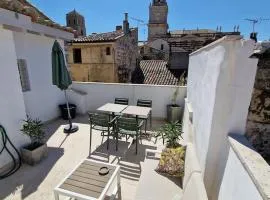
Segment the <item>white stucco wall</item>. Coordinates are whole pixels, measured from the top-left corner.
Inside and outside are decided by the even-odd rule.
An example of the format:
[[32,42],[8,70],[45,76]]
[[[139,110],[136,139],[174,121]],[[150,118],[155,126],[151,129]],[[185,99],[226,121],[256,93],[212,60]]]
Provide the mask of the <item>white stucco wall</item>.
[[[16,54],[18,59],[26,59],[29,77],[30,81],[31,91],[24,92],[24,98],[25,102],[26,112],[29,115],[33,118],[38,118],[44,121],[50,120],[55,118],[59,116],[59,112],[58,105],[65,102],[64,97],[64,93],[59,90],[56,86],[52,85],[52,74],[51,53],[54,39],[48,37],[20,32],[14,32],[14,38],[16,50]],[[62,46],[63,48],[63,40],[58,40]]]
[[208,143],[211,131],[211,124],[213,116],[214,104],[215,106],[216,87],[221,66],[224,59],[225,54],[225,50],[223,46],[217,46],[209,51],[203,51],[198,55],[190,57],[189,74],[188,83],[187,100],[192,106],[194,112],[193,117],[193,122],[197,132],[193,142],[196,144],[195,147],[197,150],[199,161],[203,171],[205,170],[205,160],[208,148]]
[[237,156],[234,151],[230,148],[229,153],[228,160],[227,162],[223,180],[221,186],[219,194],[218,200],[241,200],[239,199],[248,200],[262,200],[262,198],[257,188]]
[[[22,135],[20,131],[22,120],[26,117],[23,97],[17,65],[15,47],[13,40],[13,35],[11,31],[5,30],[0,27],[0,62],[1,60],[0,69],[1,69],[0,78],[0,123],[5,129],[12,142],[16,147],[20,147],[28,142],[28,138]],[[10,156],[4,150],[0,157],[0,168],[9,163],[11,160]],[[0,149],[2,149],[2,139],[0,139]]]
[[249,58],[253,50],[254,42],[242,40],[236,37],[226,37],[211,44],[190,55],[189,74],[187,89],[187,100],[193,111],[193,124],[187,130],[193,130],[193,141],[204,176],[204,180],[208,194],[209,199],[217,199],[218,192],[226,163],[226,158],[228,151],[227,140],[227,136],[229,132],[244,134],[245,130],[245,124],[253,87],[257,66],[257,60]]
[[[29,138],[21,134],[20,130],[23,120],[27,114],[34,118],[39,118],[44,121],[52,119],[58,116],[58,109],[57,105],[64,102],[64,96],[62,92],[52,85],[51,51],[54,40],[53,38],[58,38],[63,48],[63,39],[72,39],[74,34],[43,25],[32,23],[30,17],[0,8],[0,58],[1,62],[0,66],[1,70],[0,77],[0,124],[4,126],[9,137],[17,149],[29,142]],[[26,59],[31,87],[31,91],[23,93],[21,86],[19,72],[17,64],[17,59]],[[11,159],[7,154],[5,150],[0,156],[0,171],[11,163]],[[2,141],[0,138],[0,150],[2,147]],[[35,35],[28,33],[30,31],[35,32]]]
[[[85,107],[86,111],[95,111],[99,107],[107,103],[113,103],[115,98],[118,97],[129,98],[129,105],[136,105],[137,99],[149,99],[153,101],[153,117],[166,118],[166,105],[171,103],[171,99],[174,92],[177,86],[164,86],[146,85],[124,84],[118,84],[96,83],[87,83],[73,82],[72,88],[83,92],[87,95],[77,95],[75,94],[69,95],[71,102],[86,102],[86,105],[81,107]],[[184,107],[184,99],[186,96],[186,87],[179,87],[179,94],[177,99],[177,103]],[[86,98],[86,101],[84,101],[80,98]]]

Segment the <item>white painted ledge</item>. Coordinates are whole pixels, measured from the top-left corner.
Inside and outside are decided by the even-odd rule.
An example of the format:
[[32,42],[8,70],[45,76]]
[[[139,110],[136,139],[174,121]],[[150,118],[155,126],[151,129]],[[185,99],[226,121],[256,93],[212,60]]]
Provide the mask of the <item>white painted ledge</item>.
[[229,137],[229,143],[231,147],[239,159],[245,169],[254,183],[259,192],[264,200],[270,200],[270,167],[268,164],[259,153],[254,150],[254,149],[244,136],[237,135],[231,134]]
[[193,122],[193,112],[192,105],[189,103],[187,98],[185,98],[185,104],[187,107],[188,113],[189,115],[189,119],[192,124]]
[[74,38],[74,34],[69,32],[39,24],[35,23],[32,22],[30,17],[22,14],[16,13],[12,11],[1,8],[0,9],[0,26],[8,27],[9,26],[12,31],[16,31],[35,34],[39,34],[47,37],[51,37],[57,39],[67,40],[71,40]]

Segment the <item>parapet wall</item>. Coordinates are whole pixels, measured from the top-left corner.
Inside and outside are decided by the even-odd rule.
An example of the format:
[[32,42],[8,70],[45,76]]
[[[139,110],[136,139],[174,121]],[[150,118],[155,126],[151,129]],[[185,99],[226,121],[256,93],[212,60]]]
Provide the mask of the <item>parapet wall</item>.
[[245,135],[246,122],[253,89],[258,60],[250,58],[254,48],[254,42],[250,40],[244,40],[239,36],[227,36],[204,47],[190,55],[187,90],[187,95],[184,122],[184,138],[193,143],[195,148],[202,171],[205,185],[208,194],[208,198],[214,200],[218,199],[219,193],[225,170],[229,148],[227,137],[229,133],[237,133],[240,135]]

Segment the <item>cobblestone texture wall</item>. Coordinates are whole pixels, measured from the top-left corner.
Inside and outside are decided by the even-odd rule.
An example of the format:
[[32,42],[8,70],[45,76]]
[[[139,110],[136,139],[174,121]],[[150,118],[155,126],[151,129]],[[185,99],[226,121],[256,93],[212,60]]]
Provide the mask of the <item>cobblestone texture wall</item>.
[[167,3],[163,3],[161,4],[157,3],[153,3],[153,5],[150,5],[149,10],[149,15],[148,34],[148,41],[151,41],[155,39],[159,38],[163,36],[166,36],[168,29],[167,19],[168,17],[168,7]]
[[131,81],[131,75],[134,70],[136,66],[136,60],[138,57],[138,30],[139,29],[135,28],[126,35],[123,37],[117,40],[116,45],[116,61],[118,77],[118,81],[121,83],[127,83]]
[[270,58],[263,58],[259,60],[253,94],[249,111],[248,119],[247,124],[247,136],[253,145],[257,150],[259,152],[268,160],[270,160]]

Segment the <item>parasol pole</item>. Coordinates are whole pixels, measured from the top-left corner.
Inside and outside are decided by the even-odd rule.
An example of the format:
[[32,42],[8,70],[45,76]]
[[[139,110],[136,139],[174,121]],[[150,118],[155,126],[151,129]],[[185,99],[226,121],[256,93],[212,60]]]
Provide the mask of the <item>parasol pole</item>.
[[73,128],[72,127],[72,124],[70,112],[69,105],[68,101],[67,94],[66,90],[64,90],[66,102],[66,104],[68,112],[68,117],[70,128],[69,129]]

